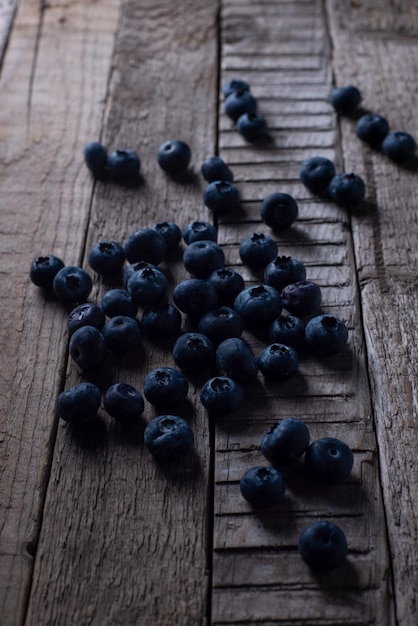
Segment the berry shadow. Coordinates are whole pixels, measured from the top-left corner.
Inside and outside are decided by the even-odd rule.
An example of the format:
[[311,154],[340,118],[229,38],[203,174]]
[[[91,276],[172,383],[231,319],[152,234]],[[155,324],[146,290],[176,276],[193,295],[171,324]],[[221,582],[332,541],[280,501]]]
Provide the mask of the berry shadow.
[[[329,571],[325,571],[310,569],[311,574],[315,577],[320,593],[322,589],[326,594],[324,598],[325,603],[329,598],[329,589],[342,589],[340,588],[350,589],[362,588],[362,584],[360,576],[353,563],[348,556],[339,566]],[[351,596],[347,595],[346,604],[351,606],[352,601]],[[344,596],[339,594],[339,602],[344,605]]]
[[188,483],[195,481],[198,477],[202,475],[203,469],[199,458],[194,449],[193,448],[187,455],[180,458],[166,459],[153,459],[158,470],[164,477],[164,479],[171,483],[182,487]]
[[115,422],[114,432],[115,440],[121,442],[125,445],[128,444],[134,447],[142,446],[144,442],[144,433],[147,423],[142,417],[129,423],[124,424]]
[[81,449],[92,451],[97,451],[105,446],[108,441],[108,433],[105,421],[98,415],[91,419],[80,424],[74,424],[70,426],[70,430],[72,438]]
[[200,179],[199,177],[192,167],[178,173],[166,173],[167,176],[174,182],[185,185],[193,185],[198,187],[200,184]]

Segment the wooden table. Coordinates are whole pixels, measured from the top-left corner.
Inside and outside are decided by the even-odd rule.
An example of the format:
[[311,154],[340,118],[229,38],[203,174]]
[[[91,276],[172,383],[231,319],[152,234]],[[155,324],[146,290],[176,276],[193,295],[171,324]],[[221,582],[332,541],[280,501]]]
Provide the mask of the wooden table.
[[[418,11],[416,0],[159,0],[77,0],[72,1],[0,0],[0,132],[1,372],[0,621],[3,626],[229,625],[417,625],[418,578],[417,365],[417,166],[400,167],[356,139],[354,120],[337,117],[327,99],[333,85],[356,84],[362,92],[364,107],[386,116],[392,129],[405,130],[417,137]],[[202,200],[201,161],[217,152],[232,168],[241,197],[241,212],[218,220],[218,237],[229,265],[241,271],[249,285],[261,276],[240,264],[238,243],[252,232],[272,233],[259,217],[261,199],[278,190],[292,194],[299,204],[299,218],[291,229],[275,235],[280,253],[300,259],[323,292],[323,310],[341,317],[349,327],[348,348],[332,358],[317,358],[303,353],[298,373],[288,380],[268,386],[260,375],[246,390],[242,409],[225,418],[209,421],[195,386],[190,386],[186,413],[196,437],[195,456],[170,468],[156,464],[139,437],[128,440],[101,410],[107,438],[99,445],[85,446],[56,414],[57,393],[87,378],[102,385],[123,380],[142,389],[144,374],[162,364],[173,365],[171,352],[144,341],[143,359],[109,360],[108,377],[83,374],[68,358],[67,308],[29,282],[29,267],[34,257],[50,253],[89,270],[86,254],[96,242],[107,237],[123,243],[131,232],[169,218],[182,228],[192,220],[213,220]],[[260,451],[260,437],[273,424],[289,414],[305,420],[312,437],[337,436],[352,446],[355,459],[352,475],[342,486],[318,486],[300,468],[291,471],[284,505],[259,512],[240,496],[238,480],[249,467],[266,463]],[[367,200],[353,212],[311,195],[298,179],[301,161],[316,154],[332,158],[338,171],[354,171],[366,180]],[[303,528],[316,519],[334,520],[346,533],[350,552],[344,565],[323,577],[315,577],[297,554],[297,539]],[[83,162],[83,145],[98,139],[110,149],[137,149],[142,161],[143,185],[135,189],[93,181]],[[245,142],[222,111],[221,85],[234,76],[248,81],[268,124],[270,141],[261,145]],[[195,176],[186,185],[164,175],[156,161],[157,147],[168,138],[182,138],[191,146]],[[188,277],[180,258],[169,264],[173,284]],[[96,275],[91,301],[100,301],[105,285]],[[257,355],[265,343],[246,330],[245,336]],[[148,422],[156,413],[148,402],[143,419]]]

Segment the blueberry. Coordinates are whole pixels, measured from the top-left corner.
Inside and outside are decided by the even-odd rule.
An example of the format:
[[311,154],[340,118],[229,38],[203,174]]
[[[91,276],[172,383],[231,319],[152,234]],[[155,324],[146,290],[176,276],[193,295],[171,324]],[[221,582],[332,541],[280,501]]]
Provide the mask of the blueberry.
[[178,337],[181,327],[182,319],[180,311],[173,305],[166,302],[161,304],[151,305],[144,310],[141,321],[143,330],[151,341],[162,344],[173,341]]
[[153,228],[143,228],[129,236],[124,245],[126,257],[129,263],[143,261],[158,265],[166,257],[167,251],[167,245],[163,236]]
[[138,305],[133,300],[129,293],[125,290],[117,288],[113,288],[105,292],[102,298],[101,304],[101,308],[108,317],[113,317],[118,315],[122,315],[134,318],[138,312]]
[[346,443],[337,438],[331,437],[325,437],[316,440],[311,443],[307,449],[305,455],[305,465],[309,475],[322,482],[326,483],[335,484],[343,482],[350,475],[353,465],[354,456],[351,449]]
[[245,287],[245,282],[243,276],[233,269],[228,267],[223,267],[216,270],[208,276],[207,280],[215,289],[218,295],[219,303],[226,305],[233,305],[234,301],[237,296]]
[[268,461],[274,466],[283,467],[292,464],[304,454],[309,444],[310,434],[307,426],[302,420],[293,417],[289,417],[281,420],[262,436],[260,447],[261,451]]
[[191,278],[180,282],[175,287],[173,291],[173,297],[174,303],[180,310],[188,315],[199,317],[209,310],[215,308],[218,303],[218,297],[215,288],[205,280],[196,278]]
[[227,116],[236,122],[244,113],[257,113],[257,102],[253,95],[248,90],[236,89],[225,98],[224,105],[224,110]]
[[102,275],[113,274],[120,271],[125,261],[125,253],[123,247],[115,241],[102,241],[93,246],[88,255],[88,261],[93,270]]
[[301,181],[313,194],[321,196],[326,194],[328,191],[328,185],[336,173],[334,165],[332,161],[324,157],[311,157],[303,162],[299,172],[299,176]]
[[175,406],[181,403],[186,399],[188,392],[188,384],[187,380],[181,371],[171,367],[160,367],[153,370],[146,375],[144,379],[144,394],[147,400],[155,406],[162,407],[166,407]]
[[84,149],[84,158],[87,166],[94,178],[100,179],[105,177],[108,156],[106,148],[100,142],[89,142]]
[[305,330],[306,344],[312,352],[318,355],[331,355],[337,353],[346,345],[348,338],[348,331],[346,325],[341,320],[330,314],[324,314],[312,318],[307,324]]
[[232,172],[223,160],[218,156],[211,156],[206,159],[202,164],[201,169],[201,173],[204,179],[209,182],[224,180],[232,182],[234,177]]
[[239,248],[239,254],[242,262],[248,266],[255,269],[264,268],[277,256],[278,248],[277,244],[270,236],[263,233],[254,233],[241,241]]
[[249,346],[240,338],[228,338],[219,344],[216,350],[216,360],[218,368],[227,376],[244,385],[249,383],[255,379],[258,371],[258,361]]
[[389,125],[386,119],[379,115],[371,113],[366,113],[357,120],[356,127],[356,134],[359,139],[373,146],[379,145],[389,132]]
[[240,337],[244,328],[244,321],[237,311],[227,306],[223,305],[209,311],[202,316],[198,323],[198,331],[207,336],[211,340],[213,344],[217,345],[226,339],[234,337]]
[[160,221],[153,225],[152,228],[162,235],[165,240],[166,244],[167,252],[171,253],[177,249],[181,241],[182,235],[181,230],[178,225],[173,222],[165,221]]
[[320,288],[315,282],[305,280],[287,285],[281,292],[282,303],[284,308],[291,314],[299,317],[303,317],[317,312],[320,307],[322,299],[322,296]]
[[190,244],[196,241],[201,240],[210,240],[216,242],[217,240],[217,231],[216,227],[212,224],[208,222],[204,221],[194,221],[190,223],[183,229],[182,234],[184,240],[186,244]]
[[203,199],[206,206],[216,215],[221,215],[238,207],[239,203],[239,195],[237,187],[231,181],[220,180],[222,181],[214,181],[208,184],[203,193]]
[[194,437],[193,432],[189,425],[183,418],[172,415],[160,415],[152,420],[145,429],[144,436],[144,443],[149,452],[157,459],[162,460],[168,460],[186,456],[192,450],[194,443]]
[[44,255],[36,258],[32,263],[30,269],[30,280],[36,285],[42,288],[48,289],[53,286],[53,281],[57,273],[65,266],[63,261],[59,258],[53,255]]
[[285,493],[285,484],[283,476],[280,471],[273,467],[265,466],[259,466],[248,469],[240,480],[240,490],[243,497],[254,507],[268,507],[278,505],[282,500]]
[[139,157],[137,153],[131,150],[123,149],[112,152],[108,157],[107,162],[107,170],[111,179],[117,183],[126,184],[137,183],[139,178],[140,166],[141,165]]
[[157,265],[146,261],[136,261],[138,262],[131,263],[123,268],[122,275],[122,279],[123,285],[126,289],[129,278],[133,275],[134,272],[141,270],[145,268],[159,269]]
[[337,113],[345,115],[351,115],[359,105],[362,99],[361,93],[358,88],[352,85],[339,87],[332,90],[330,97],[330,102]]
[[188,375],[200,372],[211,366],[215,360],[215,350],[212,341],[204,334],[197,332],[189,332],[179,336],[174,345],[173,350],[173,358],[177,366]]
[[157,157],[158,163],[163,170],[171,175],[176,175],[181,173],[187,169],[191,160],[191,150],[187,143],[181,140],[168,140],[163,143],[158,150]]
[[334,176],[329,183],[328,191],[331,198],[333,200],[338,204],[344,207],[354,207],[360,204],[363,200],[365,196],[366,190],[365,184],[363,180],[360,176],[353,173],[347,173],[343,172]]
[[225,256],[222,248],[216,242],[209,240],[200,240],[190,243],[185,249],[183,255],[183,262],[184,266],[189,273],[199,278],[206,278],[214,271],[224,266],[225,262]]
[[83,370],[92,369],[102,364],[106,355],[106,342],[104,336],[96,327],[86,325],[76,330],[72,335],[70,339],[69,348],[70,354],[75,363]]
[[305,339],[305,326],[301,319],[295,316],[289,315],[281,315],[271,323],[269,330],[269,334],[270,338],[273,343],[281,343],[292,347],[296,350],[299,350],[303,347]]
[[261,326],[270,323],[279,316],[282,310],[282,300],[277,290],[268,285],[258,284],[244,289],[238,294],[234,302],[234,308],[244,319],[244,321],[251,325],[257,325]]
[[260,354],[258,359],[259,369],[265,378],[274,381],[280,381],[289,377],[295,373],[299,366],[299,359],[298,354],[295,349],[284,344],[274,343],[265,348]]
[[263,221],[275,232],[280,232],[291,226],[298,216],[298,206],[294,198],[287,193],[277,192],[266,197],[263,201],[260,208],[260,214]]
[[256,112],[246,112],[238,118],[236,124],[237,130],[247,141],[254,141],[264,136],[267,131],[267,125],[264,116]]
[[264,274],[264,282],[267,284],[272,286],[280,292],[281,292],[283,288],[289,284],[306,280],[306,269],[303,263],[298,260],[291,257],[282,255],[283,256],[278,256],[266,266]]
[[125,383],[115,383],[106,390],[103,400],[104,407],[109,415],[113,417],[117,421],[123,424],[129,423],[139,418],[144,413],[144,401],[142,395],[136,388],[129,384]]
[[132,273],[127,282],[127,290],[133,301],[138,305],[143,306],[147,306],[160,303],[167,294],[169,285],[167,277],[162,271],[157,268],[147,266]]
[[82,268],[74,266],[65,266],[57,272],[53,280],[52,286],[55,293],[59,298],[61,300],[66,303],[80,303],[85,302],[92,289],[92,280],[89,274]]
[[382,145],[382,149],[385,155],[393,161],[397,163],[401,163],[414,158],[417,150],[417,145],[413,136],[407,132],[395,131],[388,134],[383,141]]
[[224,98],[226,98],[230,95],[236,91],[250,91],[250,87],[248,83],[242,79],[238,79],[234,78],[234,79],[229,80],[223,85],[222,90]]
[[220,416],[230,414],[237,410],[243,399],[244,395],[243,389],[240,384],[235,381],[231,378],[226,376],[216,376],[206,381],[203,385],[200,392],[200,400],[207,411],[213,416],[220,415]]
[[77,306],[69,313],[67,325],[70,336],[79,328],[83,326],[93,326],[101,331],[105,322],[105,312],[96,304],[87,302]]
[[101,394],[99,388],[95,385],[89,382],[83,382],[66,390],[59,394],[57,402],[57,411],[61,419],[72,424],[82,423],[96,416],[101,404]]
[[298,541],[298,549],[301,556],[305,563],[314,571],[319,573],[334,569],[342,563],[346,557],[348,552],[347,540],[343,531],[336,525],[328,521],[317,521],[310,524],[301,534]]
[[140,325],[137,319],[122,315],[118,315],[109,319],[105,324],[102,331],[106,344],[110,351],[116,354],[124,354],[138,349],[141,345],[142,334]]

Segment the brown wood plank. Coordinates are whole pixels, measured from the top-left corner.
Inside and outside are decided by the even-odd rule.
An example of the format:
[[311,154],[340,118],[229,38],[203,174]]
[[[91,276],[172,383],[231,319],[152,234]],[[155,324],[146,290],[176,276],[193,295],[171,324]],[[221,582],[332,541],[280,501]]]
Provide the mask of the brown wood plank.
[[[353,215],[353,236],[359,273],[367,350],[382,474],[390,547],[393,562],[398,624],[413,623],[416,619],[418,568],[410,547],[417,542],[417,474],[415,470],[417,391],[416,311],[418,303],[416,273],[417,264],[416,245],[418,234],[416,215],[417,195],[417,169],[400,167],[358,141],[351,120],[340,120],[345,167],[358,171],[367,180],[370,205],[363,215]],[[363,106],[388,118],[391,129],[405,130],[418,137],[416,92],[418,44],[418,18],[415,2],[390,2],[383,11],[380,2],[369,2],[352,11],[348,20],[345,11],[348,2],[339,3],[330,1],[329,6],[335,61],[336,83],[355,82],[363,93]],[[354,60],[354,65],[346,64],[347,55]]]

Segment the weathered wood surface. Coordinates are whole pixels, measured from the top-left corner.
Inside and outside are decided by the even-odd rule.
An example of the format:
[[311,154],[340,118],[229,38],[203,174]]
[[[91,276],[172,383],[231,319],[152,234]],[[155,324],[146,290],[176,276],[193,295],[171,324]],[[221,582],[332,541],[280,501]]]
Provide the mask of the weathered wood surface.
[[[364,95],[364,106],[385,115],[393,128],[406,129],[417,137],[416,100],[418,15],[413,2],[343,2],[308,0],[252,3],[248,0],[162,2],[115,0],[43,3],[21,0],[9,40],[13,2],[0,4],[0,46],[9,39],[0,75],[0,229],[2,326],[1,409],[0,623],[7,625],[200,624],[415,624],[418,582],[415,548],[417,536],[415,437],[417,352],[415,334],[417,302],[417,170],[398,167],[356,140],[353,120],[337,119],[326,99],[333,84],[357,83]],[[240,264],[238,243],[247,233],[270,230],[260,222],[259,205],[264,196],[277,190],[293,194],[300,206],[298,223],[277,238],[280,252],[301,259],[323,292],[323,311],[332,311],[348,323],[349,348],[329,360],[302,355],[299,373],[284,383],[267,386],[261,377],[247,390],[243,409],[211,426],[198,400],[199,389],[191,384],[185,414],[196,434],[196,453],[189,462],[167,469],[155,464],[141,443],[141,431],[127,437],[101,412],[102,426],[90,434],[98,445],[87,447],[56,419],[54,404],[60,390],[82,380],[81,372],[67,360],[66,310],[28,283],[29,262],[40,253],[53,252],[69,263],[87,266],[86,253],[103,236],[122,241],[132,232],[167,217],[182,226],[194,219],[211,219],[201,200],[200,162],[217,150],[233,169],[242,199],[241,215],[223,218],[218,228],[228,264],[240,269],[249,284],[261,277]],[[245,469],[264,462],[258,446],[262,435],[278,418],[294,414],[307,422],[313,438],[334,433],[354,448],[355,462],[352,477],[341,487],[320,487],[307,479],[301,467],[287,473],[288,489],[284,505],[262,513],[253,512],[239,494],[238,482]],[[316,153],[333,159],[337,168],[359,172],[367,182],[367,203],[352,215],[332,203],[315,200],[297,179],[301,162]],[[296,551],[298,534],[312,519],[334,519],[346,532],[350,550],[346,565],[319,580],[311,575]],[[142,160],[143,183],[137,190],[92,182],[81,160],[84,143],[99,138],[110,148],[137,148]],[[247,79],[269,126],[271,140],[264,147],[247,144],[224,115],[217,86],[235,75]],[[141,388],[145,373],[160,364],[173,364],[171,354],[146,343],[140,357],[109,362],[96,380],[103,386],[122,379]],[[191,143],[195,175],[183,185],[164,176],[154,158],[161,141],[176,135]],[[169,265],[173,284],[187,276],[179,258]],[[99,301],[106,285],[96,278],[92,297]],[[256,354],[266,342],[245,332]],[[155,413],[148,404],[144,417],[148,422]]]

